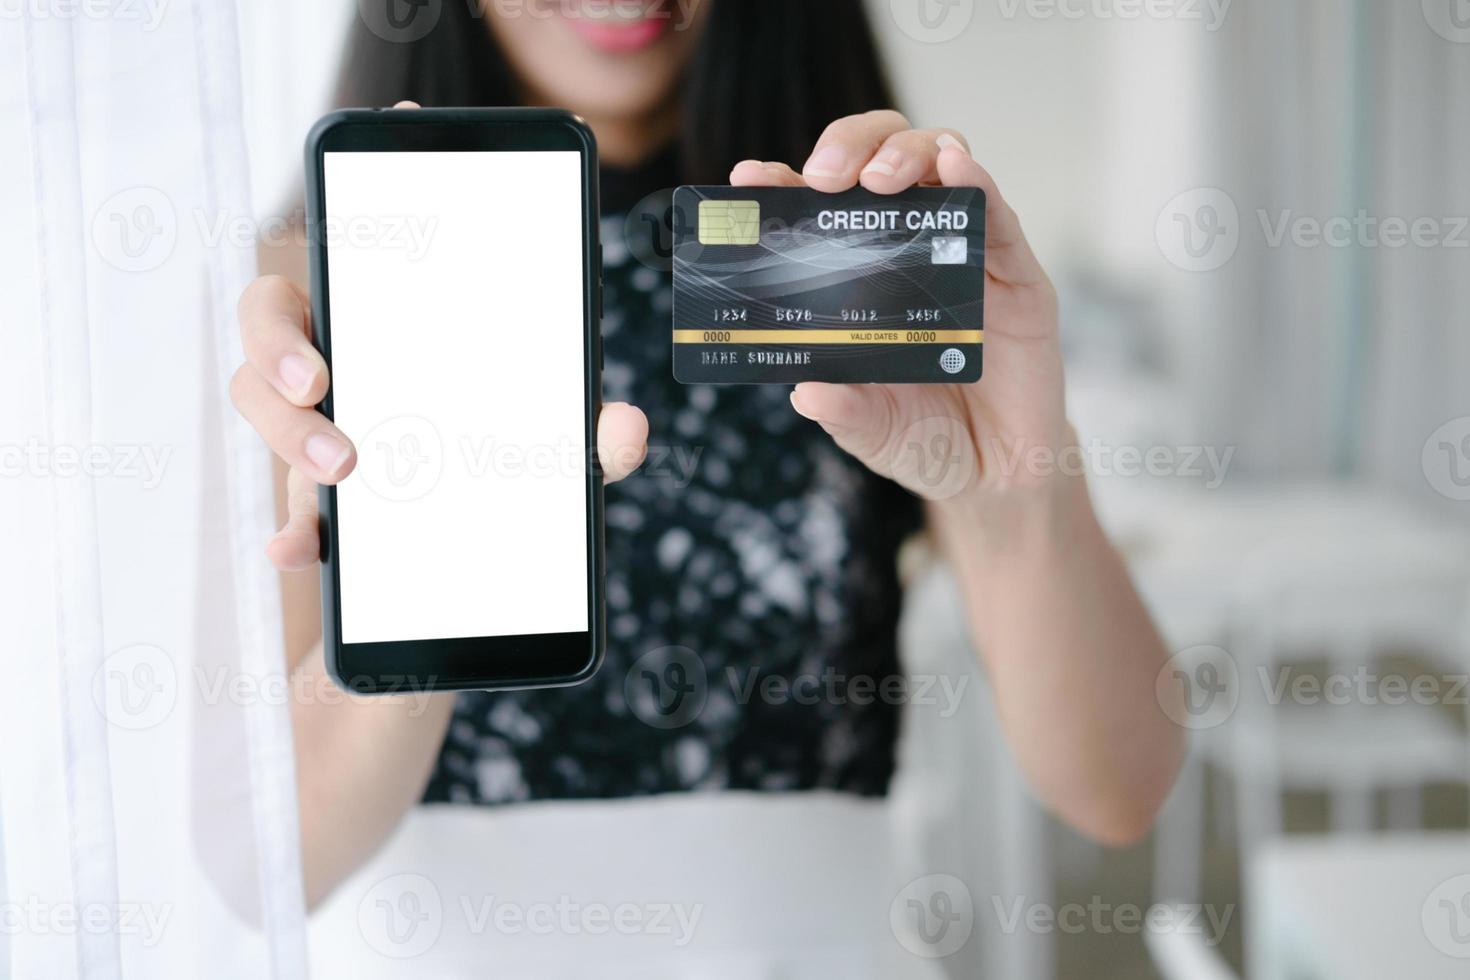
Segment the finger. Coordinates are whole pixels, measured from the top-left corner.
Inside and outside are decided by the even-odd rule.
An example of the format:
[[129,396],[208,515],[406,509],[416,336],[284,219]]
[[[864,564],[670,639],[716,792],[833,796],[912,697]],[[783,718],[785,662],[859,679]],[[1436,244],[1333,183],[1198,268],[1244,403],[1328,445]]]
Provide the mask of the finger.
[[879,110],[858,115],[845,117],[830,124],[819,139],[813,152],[804,165],[802,172],[807,184],[819,190],[833,192],[849,189],[857,184],[860,171],[871,159],[875,151],[893,134],[910,128],[908,121],[897,111]]
[[306,407],[318,404],[328,388],[328,374],[325,361],[309,340],[310,322],[309,303],[297,287],[281,275],[257,277],[242,293],[238,306],[243,346],[249,365],[291,404]]
[[237,409],[252,425],[275,453],[292,466],[301,469],[305,475],[321,484],[335,484],[351,472],[356,462],[354,449],[347,437],[319,412],[292,404],[280,395],[249,363],[238,369],[230,384],[231,399]]
[[860,173],[860,182],[865,189],[882,194],[894,194],[921,183],[938,183],[937,161],[942,148],[938,141],[941,136],[946,136],[965,146],[963,137],[955,130],[931,128],[904,131],[891,135],[876,151]]
[[308,568],[320,559],[320,537],[317,486],[298,469],[292,468],[287,475],[287,522],[267,544],[266,553],[271,562],[281,571],[294,571]]
[[1046,276],[1022,230],[1018,216],[1005,200],[992,176],[972,158],[968,151],[957,141],[940,136],[938,141],[942,148],[937,160],[937,173],[944,186],[968,186],[981,188],[986,193],[986,272],[999,281],[1018,286],[1040,285],[1047,282]]
[[747,160],[740,162],[732,171],[729,179],[731,186],[806,186],[803,178],[784,163]]
[[403,100],[394,104],[393,109],[416,109],[421,108],[419,103],[409,100]]
[[628,476],[641,465],[647,450],[648,423],[644,413],[634,406],[624,403],[608,403],[603,406],[599,419],[597,436],[598,452],[606,483],[614,483]]
[[796,386],[791,395],[792,405],[798,413],[822,426],[844,450],[865,462],[875,462],[890,442],[896,412],[891,399],[881,385],[853,385],[806,382]]

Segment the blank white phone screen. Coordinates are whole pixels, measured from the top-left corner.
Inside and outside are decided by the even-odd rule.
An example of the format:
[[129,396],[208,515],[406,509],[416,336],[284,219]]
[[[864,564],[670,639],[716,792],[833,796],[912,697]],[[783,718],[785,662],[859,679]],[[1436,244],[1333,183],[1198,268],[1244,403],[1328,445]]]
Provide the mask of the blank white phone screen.
[[573,632],[588,630],[588,514],[581,159],[575,151],[329,152],[324,155],[327,274],[335,421],[358,449],[358,466],[337,489],[338,560],[342,641],[352,643]]

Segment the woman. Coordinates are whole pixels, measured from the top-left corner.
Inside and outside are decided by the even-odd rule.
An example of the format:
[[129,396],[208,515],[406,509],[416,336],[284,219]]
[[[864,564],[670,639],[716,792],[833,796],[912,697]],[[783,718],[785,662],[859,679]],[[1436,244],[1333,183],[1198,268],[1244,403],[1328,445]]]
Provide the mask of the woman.
[[[894,110],[859,1],[719,0],[697,4],[541,1],[515,4],[444,2],[428,35],[409,41],[357,24],[345,70],[343,104],[382,105],[407,97],[428,105],[548,104],[569,107],[591,123],[601,150],[606,258],[605,403],[598,436],[609,482],[607,544],[610,647],[600,675],[575,690],[375,700],[305,699],[294,707],[308,898],[315,903],[365,860],[419,800],[482,805],[743,789],[780,795],[822,789],[849,800],[885,795],[893,772],[898,707],[881,699],[740,697],[724,679],[897,676],[898,545],[924,527],[954,567],[1009,742],[1037,795],[1062,819],[1103,843],[1126,844],[1145,834],[1174,777],[1182,741],[1153,696],[1166,653],[1091,508],[1084,481],[1026,461],[1076,445],[1064,413],[1056,296],[1010,208],[957,131],[914,127]],[[648,193],[686,181],[899,192],[918,183],[981,187],[987,192],[986,377],[974,386],[684,387],[671,380],[667,274],[628,256],[628,210]],[[276,566],[291,573],[313,564],[319,546],[314,485],[347,479],[356,461],[343,435],[312,409],[329,386],[325,363],[310,344],[300,255],[267,254],[265,262],[293,277],[264,276],[246,291],[239,310],[248,358],[231,387],[235,404],[290,468],[286,524],[267,548]],[[653,724],[630,698],[629,666],[648,657],[695,656],[711,682],[705,709],[674,726]],[[309,680],[322,677],[314,575],[288,574],[291,664]],[[938,433],[950,438],[957,480],[936,488],[908,444]],[[648,440],[697,460],[687,480],[630,472]],[[659,811],[678,835],[677,794]]]

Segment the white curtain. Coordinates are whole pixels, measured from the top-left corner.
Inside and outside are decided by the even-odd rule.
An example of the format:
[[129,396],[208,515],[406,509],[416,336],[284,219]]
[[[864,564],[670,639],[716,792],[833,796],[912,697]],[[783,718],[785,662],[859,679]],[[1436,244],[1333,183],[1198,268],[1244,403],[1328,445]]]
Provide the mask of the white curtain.
[[0,373],[0,609],[7,675],[0,687],[0,904],[5,926],[0,974],[20,978],[290,978],[304,976],[305,955],[294,788],[275,578],[260,554],[273,519],[268,456],[227,405],[226,378],[241,357],[233,316],[237,296],[255,270],[235,13],[232,0],[173,0],[169,3],[8,5],[0,22]]
[[[1470,151],[1470,29],[1456,28],[1465,0],[1242,0],[1233,6],[1219,42],[1206,48],[1213,85],[1201,107],[1211,151],[1203,182],[1227,190],[1240,210],[1240,249],[1227,267],[1205,277],[1199,298],[1214,335],[1202,353],[1217,437],[1240,446],[1241,465],[1279,474],[1357,476],[1436,500],[1420,462],[1425,441],[1446,421],[1470,416],[1470,391],[1463,379],[1470,357],[1470,230],[1470,186],[1464,163]],[[1357,219],[1362,211],[1370,221],[1431,219],[1439,245],[1394,247],[1380,226],[1367,225],[1362,242],[1343,247],[1272,242],[1264,227],[1297,227],[1299,220]]]

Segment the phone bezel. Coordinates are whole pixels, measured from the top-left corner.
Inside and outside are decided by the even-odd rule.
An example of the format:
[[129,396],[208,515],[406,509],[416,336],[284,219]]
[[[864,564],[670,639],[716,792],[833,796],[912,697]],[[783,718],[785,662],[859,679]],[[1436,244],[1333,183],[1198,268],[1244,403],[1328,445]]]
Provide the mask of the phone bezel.
[[[327,152],[574,150],[580,154],[583,222],[584,364],[587,445],[588,629],[584,632],[360,643],[342,643],[339,567],[336,560],[338,525],[335,487],[320,487],[322,615],[326,669],[340,686],[359,694],[388,694],[440,690],[499,689],[564,686],[584,682],[599,667],[605,647],[605,624],[602,472],[595,449],[601,382],[600,306],[601,294],[597,157],[594,137],[583,120],[564,110],[509,108],[448,108],[400,110],[341,110],[325,116],[313,127],[306,141],[306,211],[314,338],[330,369],[332,364],[327,244],[323,232],[326,209],[324,157]],[[333,394],[330,388],[317,410],[333,419]]]

